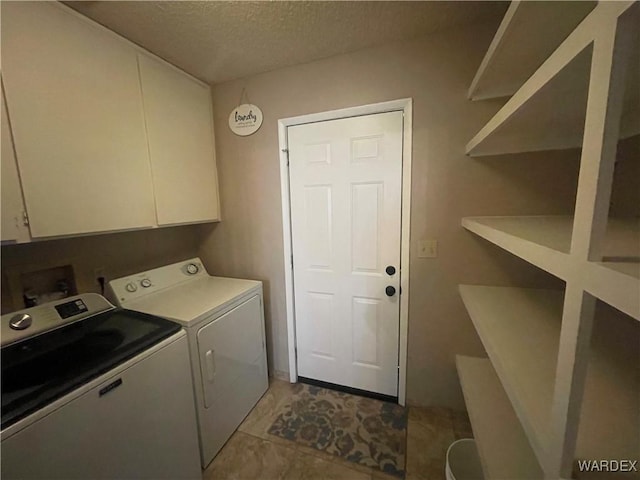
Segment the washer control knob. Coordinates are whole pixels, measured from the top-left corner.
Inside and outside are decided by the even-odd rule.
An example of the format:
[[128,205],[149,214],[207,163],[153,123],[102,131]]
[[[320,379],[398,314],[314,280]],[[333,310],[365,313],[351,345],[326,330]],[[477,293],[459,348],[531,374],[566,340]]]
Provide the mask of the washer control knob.
[[27,314],[16,314],[11,318],[10,323],[10,327],[15,330],[23,330],[31,326],[32,322],[32,317]]
[[146,278],[145,278],[141,280],[140,283],[143,288],[147,288],[153,285],[150,279]]
[[198,265],[194,263],[191,263],[186,266],[186,270],[188,274],[193,275],[199,272],[199,267]]
[[137,286],[135,283],[131,282],[130,282],[126,284],[125,288],[128,292],[132,293],[136,291],[137,291]]

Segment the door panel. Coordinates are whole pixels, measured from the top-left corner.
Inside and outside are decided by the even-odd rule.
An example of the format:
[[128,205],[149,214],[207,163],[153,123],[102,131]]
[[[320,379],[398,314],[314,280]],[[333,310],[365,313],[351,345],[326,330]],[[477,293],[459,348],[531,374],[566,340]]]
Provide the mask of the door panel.
[[[385,296],[385,287],[392,286],[399,290],[403,118],[400,111],[289,127],[288,134],[290,165],[290,184],[298,372],[301,376],[393,396],[397,396],[398,364],[399,306],[398,292],[392,297]],[[392,265],[399,271],[391,277],[384,272],[387,265]]]
[[324,269],[330,269],[332,244],[331,231],[331,187],[326,185],[317,185],[305,187],[305,211],[307,212],[306,221],[306,243],[308,250],[309,260],[311,268]]
[[383,203],[383,186],[382,182],[366,184],[355,184],[351,186],[352,190],[351,214],[352,222],[352,273],[380,273],[379,255],[380,251],[378,241],[380,235],[381,211],[380,207]]
[[310,308],[308,313],[309,325],[313,333],[311,347],[311,351],[312,355],[328,360],[335,361],[336,357],[336,353],[332,339],[332,326],[330,320],[335,317],[336,312],[333,294],[313,292],[308,292],[308,304]]
[[353,353],[353,362],[363,366],[379,368],[379,358],[378,353],[379,349],[380,323],[380,301],[376,299],[353,297],[352,313],[353,331],[352,330]]

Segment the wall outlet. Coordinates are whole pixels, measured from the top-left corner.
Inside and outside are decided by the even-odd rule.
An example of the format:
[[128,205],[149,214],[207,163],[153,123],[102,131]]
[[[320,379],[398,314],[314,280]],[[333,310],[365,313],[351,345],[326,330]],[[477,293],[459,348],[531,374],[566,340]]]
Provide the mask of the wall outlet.
[[437,258],[437,240],[420,240],[418,246],[418,258]]
[[103,278],[106,279],[106,269],[103,267],[98,267],[94,269],[94,278],[97,283],[98,281],[99,278]]

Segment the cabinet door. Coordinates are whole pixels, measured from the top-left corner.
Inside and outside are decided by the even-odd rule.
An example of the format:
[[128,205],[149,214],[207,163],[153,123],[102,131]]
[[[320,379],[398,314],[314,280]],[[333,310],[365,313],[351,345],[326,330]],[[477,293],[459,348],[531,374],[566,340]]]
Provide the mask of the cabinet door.
[[0,174],[1,182],[1,241],[29,241],[28,229],[24,224],[24,215],[25,211],[20,182],[13,147],[9,122],[6,109],[4,90],[2,88],[1,105],[1,170]]
[[149,227],[155,224],[154,202],[135,49],[104,29],[53,2],[2,2],[2,65],[9,113],[12,123],[17,158],[33,238]]
[[185,74],[159,61],[140,54],[139,63],[156,204],[158,224],[162,225],[211,221],[219,219],[218,190],[214,146],[212,110],[210,88],[194,80]]

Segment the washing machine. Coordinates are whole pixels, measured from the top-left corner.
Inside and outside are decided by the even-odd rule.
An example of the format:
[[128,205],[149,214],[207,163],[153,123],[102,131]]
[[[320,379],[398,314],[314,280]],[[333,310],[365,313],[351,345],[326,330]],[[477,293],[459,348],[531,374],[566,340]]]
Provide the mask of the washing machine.
[[109,295],[113,302],[124,308],[165,318],[180,323],[187,331],[199,432],[201,464],[205,469],[268,388],[268,379],[264,323],[262,283],[258,281],[210,276],[199,258],[194,258],[122,278],[109,282]]
[[100,295],[88,293],[3,315],[1,321],[2,386],[1,475],[2,479],[100,479],[131,478],[152,480],[165,479],[201,479],[196,413],[191,382],[187,335],[178,324],[153,316],[116,308]]

